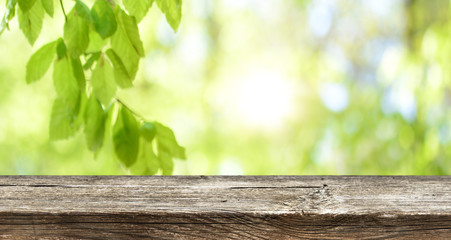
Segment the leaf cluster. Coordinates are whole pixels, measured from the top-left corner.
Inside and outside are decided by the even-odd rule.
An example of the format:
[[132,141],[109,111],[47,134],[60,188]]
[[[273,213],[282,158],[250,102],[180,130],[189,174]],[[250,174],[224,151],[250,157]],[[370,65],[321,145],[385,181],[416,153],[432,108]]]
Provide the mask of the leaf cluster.
[[[88,149],[96,154],[102,147],[106,137],[111,135],[116,155],[123,164],[137,174],[155,174],[161,169],[164,174],[171,174],[173,170],[173,158],[186,159],[185,150],[177,142],[171,129],[158,122],[142,120],[115,96],[118,88],[125,89],[132,87],[138,70],[140,59],[146,55],[139,31],[138,23],[143,19],[155,1],[174,31],[178,29],[181,18],[181,0],[123,0],[123,7],[113,1],[97,0],[90,7],[81,0],[76,0],[73,8],[66,14],[62,37],[40,47],[30,58],[26,66],[26,82],[29,84],[40,80],[53,64],[53,84],[57,96],[52,106],[49,134],[51,140],[58,140],[70,138],[82,128],[85,136]],[[19,26],[29,43],[33,45],[40,34],[45,15],[54,17],[54,0],[7,0],[5,13],[0,24],[0,34],[9,27],[10,21],[17,15]],[[63,12],[64,7],[60,1]]]

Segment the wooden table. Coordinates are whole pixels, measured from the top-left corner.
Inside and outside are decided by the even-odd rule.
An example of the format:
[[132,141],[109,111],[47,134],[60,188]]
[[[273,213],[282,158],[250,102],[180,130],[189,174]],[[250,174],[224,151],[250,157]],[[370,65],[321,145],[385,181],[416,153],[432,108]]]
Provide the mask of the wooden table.
[[409,239],[413,238],[432,239],[451,239],[451,177],[391,176],[148,176],[0,176],[0,239],[131,239],[148,238],[157,239],[340,239],[346,238],[357,239]]

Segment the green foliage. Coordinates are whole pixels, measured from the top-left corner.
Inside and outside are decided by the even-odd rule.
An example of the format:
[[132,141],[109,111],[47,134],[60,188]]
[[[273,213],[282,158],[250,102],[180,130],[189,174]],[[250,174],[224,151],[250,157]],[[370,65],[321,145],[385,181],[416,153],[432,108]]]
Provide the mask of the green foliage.
[[7,0],[6,9],[5,13],[0,24],[0,36],[5,29],[9,29],[9,24],[10,20],[12,20],[15,15],[15,12],[16,0]]
[[36,1],[37,0],[18,0],[18,5],[19,3],[20,8],[24,13],[29,11],[34,5]]
[[[75,0],[75,5],[65,18],[62,38],[44,45],[31,56],[26,67],[26,83],[32,83],[41,79],[53,63],[53,84],[57,97],[54,101],[50,117],[49,135],[51,140],[69,139],[83,126],[88,150],[97,154],[104,144],[107,132],[111,132],[115,152],[119,160],[135,174],[156,174],[161,168],[163,174],[171,174],[173,169],[173,158],[185,158],[184,149],[177,144],[173,131],[157,122],[145,121],[139,117],[115,97],[117,86],[124,88],[131,88],[139,67],[140,58],[146,56],[137,23],[146,15],[154,0],[123,1],[128,13],[122,9],[120,5],[104,0],[96,0],[90,9],[82,0]],[[7,0],[7,7],[0,26],[0,34],[9,27],[9,23],[15,15],[15,8],[18,3],[18,19],[20,28],[31,45],[35,43],[42,29],[44,15],[54,16],[53,0]],[[160,1],[158,5],[175,31],[178,27],[181,15],[181,1]],[[157,155],[153,150],[157,147]],[[89,82],[85,77],[90,76]]]
[[146,139],[141,138],[140,141],[140,153],[136,162],[131,168],[131,172],[134,174],[141,175],[153,175],[157,173],[161,167],[160,166],[160,162],[159,158],[155,154],[152,142],[146,141]]
[[174,165],[173,159],[175,158],[182,159],[186,159],[185,149],[178,144],[175,137],[173,131],[169,128],[158,122],[154,122],[156,129],[156,142],[157,150],[158,154],[157,154],[163,174],[166,175],[170,175],[173,173]]
[[144,122],[141,127],[140,130],[141,136],[145,138],[148,142],[152,142],[156,134],[156,129],[155,124],[154,124],[151,122]]
[[80,58],[71,58],[71,62],[73,74],[77,82],[78,86],[81,91],[84,91],[85,89],[86,84],[86,80],[83,68],[81,63]]
[[92,23],[92,18],[90,9],[81,1],[79,0],[75,0],[76,4],[74,6],[73,10],[75,14],[83,19],[88,23]]
[[83,7],[76,7],[80,5],[78,0],[74,8],[69,14],[67,20],[64,25],[64,39],[68,52],[74,57],[78,57],[85,52],[88,46],[89,42],[89,27],[88,22],[86,18],[81,16],[85,16],[84,10],[87,10]]
[[106,113],[103,108],[99,101],[98,101],[94,95],[92,95],[87,102],[84,115],[84,131],[88,148],[90,151],[97,152],[101,148],[103,144],[105,131]]
[[159,154],[163,153],[167,153],[171,158],[186,159],[185,150],[184,148],[180,146],[177,142],[174,134],[172,130],[166,126],[160,123],[156,122],[154,124],[156,128],[156,136],[157,140],[158,152]]
[[43,46],[31,56],[27,64],[26,69],[26,82],[31,83],[38,80],[46,73],[55,57],[55,52],[57,44],[57,41],[54,41]]
[[119,112],[118,117],[114,126],[113,135],[114,148],[116,153],[120,160],[125,166],[129,167],[133,165],[137,159],[139,147],[139,130],[138,125],[135,118],[131,112],[125,107],[121,107]]
[[66,139],[74,135],[78,130],[80,126],[79,115],[80,111],[81,99],[80,95],[75,98],[71,99],[65,98],[59,98],[55,99],[52,109],[49,130],[49,135],[51,140],[59,140]]
[[92,53],[91,55],[86,61],[83,67],[84,71],[85,70],[91,69],[92,65],[97,61],[98,61],[100,57],[103,54],[100,52],[94,52],[96,53]]
[[[450,2],[441,0],[423,1],[385,1],[375,10],[358,1],[340,0],[332,2],[303,0],[287,1],[260,1],[257,5],[270,7],[273,18],[252,9],[258,6],[237,7],[196,0],[183,8],[184,26],[196,25],[176,36],[153,36],[164,20],[157,2],[138,26],[147,59],[140,59],[140,69],[135,80],[125,78],[139,89],[123,90],[118,86],[113,97],[102,100],[102,87],[97,86],[97,67],[102,60],[111,71],[109,79],[116,86],[113,63],[106,51],[112,49],[110,36],[103,39],[96,29],[94,16],[89,22],[89,46],[79,58],[86,79],[80,105],[86,108],[90,97],[95,96],[107,114],[103,146],[96,153],[100,158],[91,162],[79,144],[86,144],[84,114],[88,111],[80,109],[83,122],[71,141],[43,142],[49,133],[42,133],[43,118],[35,114],[51,114],[46,103],[54,103],[48,81],[29,86],[17,83],[17,67],[25,66],[23,54],[30,56],[41,47],[62,35],[64,20],[59,1],[54,1],[54,20],[45,13],[42,35],[36,42],[32,52],[17,39],[17,18],[10,20],[20,10],[16,0],[4,0],[1,4],[3,11],[9,6],[12,11],[1,13],[2,29],[15,28],[15,36],[3,36],[3,64],[0,101],[4,106],[0,110],[2,117],[0,127],[2,170],[3,174],[116,174],[126,168],[119,161],[110,159],[115,155],[112,134],[122,96],[130,99],[130,104],[150,119],[135,116],[140,130],[138,158],[128,170],[134,174],[168,173],[174,166],[165,153],[158,154],[155,120],[161,115],[184,123],[181,128],[194,137],[186,140],[194,161],[180,167],[174,160],[176,171],[196,174],[451,174],[451,114],[449,110],[451,81],[450,56],[451,44],[448,37],[451,33]],[[57,40],[57,52],[50,64],[69,55],[72,71],[76,74],[79,65],[65,49],[64,39]],[[310,16],[325,7],[330,10],[324,22],[331,22],[330,28],[317,28],[318,19]],[[128,15],[140,19],[129,4],[150,3],[146,1],[114,0]],[[81,116],[73,114],[69,104],[67,113],[76,128]],[[142,131],[146,122],[155,128],[155,137],[151,131],[148,138]],[[93,16],[95,0],[83,0]],[[68,14],[76,0],[63,0]],[[107,0],[116,22],[116,7]],[[22,88],[29,88],[30,96],[21,94]],[[174,43],[185,43],[171,50]]]
[[67,49],[63,39],[61,37],[58,41],[56,52],[57,54],[58,60],[63,58],[65,57],[67,53]]
[[19,4],[22,2],[28,2],[27,0],[19,1],[18,19],[20,28],[30,44],[33,45],[37,39],[41,31],[43,23],[44,13],[44,9],[39,1],[29,1],[36,4],[31,5],[28,3]]
[[54,87],[58,97],[68,99],[74,99],[79,95],[80,91],[76,78],[73,73],[73,68],[69,58],[67,56],[58,60],[54,63],[53,76],[53,81]]
[[135,165],[131,170],[134,174],[155,174],[160,168],[165,176],[173,173],[174,165],[173,158],[186,159],[185,149],[178,144],[173,131],[169,128],[158,122],[149,122],[145,121],[141,124],[140,131],[141,136],[140,141],[141,152]]
[[86,53],[94,53],[102,51],[103,48],[106,44],[107,46],[107,39],[102,39],[102,37],[95,31],[90,31],[89,36],[89,42],[87,50],[86,48]]
[[109,104],[115,95],[116,91],[116,85],[113,79],[114,79],[113,70],[109,63],[103,59],[103,55],[101,60],[97,62],[96,68],[92,71],[91,82],[93,93],[100,102],[106,106]]
[[155,0],[123,0],[123,3],[125,8],[131,15],[136,17],[137,22],[140,22],[144,16],[145,16],[152,5],[154,1]]
[[109,48],[106,52],[106,53],[109,59],[112,63],[114,68],[114,75],[116,82],[120,88],[128,88],[133,86],[132,83],[132,79],[129,74],[120,57],[116,54],[114,50],[110,49]]
[[53,17],[54,11],[53,0],[42,0],[42,5],[46,13],[51,17]]
[[[117,64],[123,65],[128,76],[132,82],[135,77],[138,69],[140,57],[144,56],[144,52],[142,43],[140,39],[139,32],[135,18],[126,14],[123,10],[117,7],[115,13],[118,26],[117,30],[111,38],[111,46],[114,51],[115,55],[111,61],[114,61],[113,65],[114,65],[116,70]],[[128,84],[120,84],[123,82],[117,79],[118,85],[123,88],[131,86],[131,82]],[[124,69],[121,69],[121,73],[124,70]],[[110,53],[108,56],[110,57]]]
[[95,28],[99,35],[104,39],[110,37],[116,31],[117,27],[115,16],[110,4],[107,1],[103,0],[97,0],[94,4],[91,11],[92,11],[92,15],[94,22]]
[[182,0],[156,0],[157,4],[161,11],[165,14],[166,18],[167,21],[175,32],[177,31],[181,20],[182,12],[181,14],[182,6]]

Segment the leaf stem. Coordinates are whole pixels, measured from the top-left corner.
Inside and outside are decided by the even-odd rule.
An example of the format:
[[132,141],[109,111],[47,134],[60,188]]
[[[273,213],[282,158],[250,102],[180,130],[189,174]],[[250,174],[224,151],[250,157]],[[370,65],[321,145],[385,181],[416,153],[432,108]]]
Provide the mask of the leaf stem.
[[115,97],[116,102],[117,102],[127,109],[134,115],[144,121],[146,121],[144,117],[143,117],[139,114],[126,105],[124,102],[119,99],[120,98]]
[[60,0],[60,5],[63,13],[65,17],[65,21],[67,22],[67,17],[64,7],[62,0]]

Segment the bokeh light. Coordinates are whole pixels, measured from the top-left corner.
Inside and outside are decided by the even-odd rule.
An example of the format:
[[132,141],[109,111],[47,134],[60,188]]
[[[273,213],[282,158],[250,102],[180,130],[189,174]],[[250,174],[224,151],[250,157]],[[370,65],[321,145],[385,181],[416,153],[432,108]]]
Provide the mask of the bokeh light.
[[[442,0],[419,1],[415,0],[356,1],[352,0],[193,0],[184,2],[182,24],[175,34],[155,6],[139,25],[147,57],[141,62],[134,88],[119,91],[118,95],[133,109],[148,118],[158,120],[173,128],[179,141],[187,149],[188,161],[176,160],[176,174],[449,174],[451,170],[451,93],[451,40],[451,2]],[[64,19],[58,10],[53,19],[47,18],[42,34],[34,46],[30,48],[14,20],[9,31],[0,36],[0,135],[0,174],[129,174],[112,154],[110,141],[96,159],[88,152],[81,131],[71,140],[55,142],[48,141],[48,122],[54,93],[50,73],[36,84],[26,85],[24,73],[26,61],[33,52],[45,43],[58,38]],[[0,12],[4,12],[4,5],[0,5]],[[64,1],[68,6],[73,1]]]

